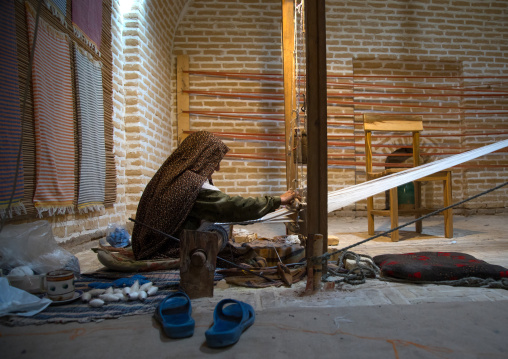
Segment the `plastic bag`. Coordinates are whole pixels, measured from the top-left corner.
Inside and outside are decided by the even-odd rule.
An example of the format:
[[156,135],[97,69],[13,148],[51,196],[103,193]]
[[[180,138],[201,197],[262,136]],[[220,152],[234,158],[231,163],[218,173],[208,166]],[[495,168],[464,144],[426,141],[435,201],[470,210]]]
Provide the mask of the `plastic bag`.
[[0,316],[11,315],[32,316],[43,310],[53,302],[47,298],[40,298],[23,290],[10,286],[6,278],[0,278]]
[[113,223],[113,224],[108,225],[107,232],[106,240],[111,246],[119,248],[126,247],[130,245],[130,239],[131,237],[127,230],[124,226]]
[[69,252],[59,246],[53,235],[51,226],[48,221],[42,220],[30,223],[15,225],[6,225],[0,234],[0,269],[9,271],[20,266],[29,266],[36,274],[44,274],[53,270],[64,269],[72,270],[76,275],[80,274],[79,260]]

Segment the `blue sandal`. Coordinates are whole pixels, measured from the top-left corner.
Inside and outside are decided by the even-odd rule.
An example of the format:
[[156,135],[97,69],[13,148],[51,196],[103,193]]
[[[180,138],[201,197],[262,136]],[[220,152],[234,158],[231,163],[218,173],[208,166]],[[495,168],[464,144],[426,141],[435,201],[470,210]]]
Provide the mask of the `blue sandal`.
[[222,299],[216,306],[214,312],[214,322],[212,327],[205,332],[206,340],[209,347],[218,348],[234,344],[239,341],[241,334],[254,323],[255,317],[255,313],[252,306],[243,302],[231,299]]
[[181,292],[175,292],[166,297],[157,307],[154,315],[156,320],[160,323],[165,333],[168,337],[176,339],[189,337],[193,335],[195,326],[195,322],[191,315],[192,311],[190,298],[185,293]]

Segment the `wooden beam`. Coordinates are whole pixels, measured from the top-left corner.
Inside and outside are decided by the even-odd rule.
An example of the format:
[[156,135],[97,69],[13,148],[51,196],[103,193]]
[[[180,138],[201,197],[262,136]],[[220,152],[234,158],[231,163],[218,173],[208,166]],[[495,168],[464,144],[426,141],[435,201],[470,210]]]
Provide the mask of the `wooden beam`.
[[[327,160],[327,93],[326,78],[327,74],[326,53],[326,32],[325,1],[321,0],[305,1],[306,74],[307,126],[308,143],[307,186],[307,231],[309,235],[321,234],[323,239],[321,254],[314,251],[314,256],[319,256],[327,251],[328,243],[327,201],[328,197]],[[307,247],[312,246],[312,241],[308,241]],[[319,283],[314,283],[315,289],[318,289]],[[309,252],[313,252],[309,247]]]
[[286,167],[286,179],[287,189],[291,188],[296,189],[295,177],[296,175],[295,152],[290,150],[294,147],[292,131],[293,129],[292,123],[295,118],[294,109],[297,105],[294,70],[295,66],[294,61],[294,0],[282,0],[282,30],[283,62],[284,95],[285,141]]
[[189,59],[188,55],[177,55],[177,82],[176,86],[177,100],[177,133],[178,143],[180,143],[188,136],[184,132],[190,129],[189,113],[185,111],[189,111],[189,96],[187,92],[189,89],[189,75],[187,71],[189,70]]
[[423,121],[421,115],[412,115],[404,116],[403,119],[394,119],[390,118],[385,115],[375,114],[363,114],[364,124],[364,130],[367,131],[423,131]]

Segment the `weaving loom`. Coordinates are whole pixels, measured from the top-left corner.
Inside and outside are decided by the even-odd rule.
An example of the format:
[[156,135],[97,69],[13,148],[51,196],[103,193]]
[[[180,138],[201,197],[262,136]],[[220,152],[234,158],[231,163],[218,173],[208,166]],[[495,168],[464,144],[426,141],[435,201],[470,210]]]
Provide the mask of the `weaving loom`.
[[[284,92],[286,135],[286,179],[288,188],[297,188],[302,195],[308,195],[303,201],[314,200],[307,212],[303,217],[304,237],[313,233],[320,233],[327,238],[326,219],[319,219],[323,212],[329,213],[374,195],[453,167],[508,146],[508,140],[498,142],[387,176],[332,192],[327,193],[327,201],[323,203],[322,193],[327,189],[327,170],[317,163],[326,164],[327,150],[321,144],[326,142],[326,130],[323,130],[322,118],[326,118],[326,89],[320,94],[323,81],[326,81],[326,66],[313,61],[321,60],[319,52],[326,53],[324,46],[318,47],[319,39],[313,38],[312,42],[306,42],[303,46],[312,48],[307,50],[306,65],[307,98],[303,98],[304,103],[303,108],[307,108],[303,118],[300,117],[300,104],[299,79],[301,75],[298,70],[299,34],[297,30],[297,18],[299,13],[303,12],[302,3],[296,5],[291,1],[283,2],[283,45],[284,67]],[[242,224],[267,221],[274,222],[290,222],[296,220],[293,211],[286,209],[280,209],[256,221],[244,222]],[[307,242],[307,259],[318,256],[322,253],[319,247]],[[303,155],[301,135],[304,131],[309,138],[308,151],[307,156]],[[308,288],[316,289],[318,277],[312,278],[312,269],[308,273]],[[307,30],[316,31],[312,27],[317,25],[316,17],[305,18]],[[306,4],[314,16],[320,12],[314,5]],[[306,171],[298,170],[297,165],[304,165],[304,157],[308,157]],[[307,223],[309,212],[312,216],[311,223]],[[315,265],[316,273],[321,272],[321,268]],[[303,178],[304,171],[309,178]],[[302,185],[307,179],[307,187]],[[326,238],[323,244],[326,248]],[[315,55],[309,57],[310,52]],[[314,36],[320,37],[314,32]]]
[[[504,140],[499,142],[436,161],[431,163],[426,164],[384,177],[345,188],[328,194],[328,213],[341,209],[346,206],[374,195],[426,176],[463,163],[493,152],[503,148],[508,147],[508,140]],[[293,213],[287,209],[280,209],[262,218],[258,221],[281,222],[287,222],[287,216]]]
[[[280,91],[239,93],[199,89],[193,90],[189,84],[189,74],[200,76],[216,76],[273,81],[274,74],[244,74],[225,71],[214,71],[190,70],[189,58],[179,54],[177,63],[178,115],[179,141],[190,132],[189,116],[216,117],[220,119],[240,118],[244,120],[280,120],[274,116],[282,113],[199,110],[191,110],[189,106],[189,96],[212,96],[229,100],[233,98],[269,101],[284,101],[285,145],[285,156],[253,154],[234,151],[227,156],[234,158],[285,161],[287,188],[297,189],[303,198],[303,208],[307,207],[307,214],[299,211],[296,219],[293,210],[281,209],[258,220],[239,223],[248,224],[266,221],[286,223],[291,222],[301,226],[288,226],[289,231],[296,231],[304,236],[318,233],[324,235],[323,251],[326,251],[327,225],[326,215],[332,212],[372,196],[467,162],[508,146],[508,142],[492,137],[478,143],[492,143],[486,146],[457,154],[465,149],[479,147],[457,145],[458,139],[471,134],[463,124],[453,126],[456,116],[479,115],[466,106],[454,102],[453,106],[443,105],[444,111],[437,113],[435,103],[430,104],[426,114],[423,106],[412,103],[394,105],[392,98],[409,98],[413,95],[431,97],[432,93],[417,93],[413,90],[428,89],[439,91],[439,102],[444,96],[453,97],[460,95],[446,93],[456,87],[440,85],[444,78],[459,78],[461,74],[437,72],[429,74],[422,82],[431,81],[419,87],[404,84],[372,85],[369,78],[415,78],[418,70],[401,70],[390,72],[380,66],[379,74],[372,71],[376,64],[367,63],[358,73],[339,72],[329,77],[348,78],[349,82],[333,83],[339,91],[326,95],[326,46],[319,39],[325,33],[318,15],[323,15],[325,11],[317,8],[318,4],[290,0],[282,2],[282,39],[284,96]],[[437,160],[430,159],[427,164],[406,170],[384,178],[349,186],[340,190],[328,192],[328,165],[347,166],[355,170],[361,163],[363,154],[354,147],[364,147],[356,130],[358,114],[373,113],[393,116],[394,121],[401,115],[407,115],[406,111],[388,111],[382,106],[411,108],[407,112],[419,111],[428,116],[434,116],[429,124],[430,131],[446,130],[452,133],[440,134],[437,146],[431,138],[424,147],[426,151],[422,156],[447,156]],[[282,134],[267,133],[234,133],[221,131],[214,134],[227,139],[269,141],[282,141]],[[330,122],[326,110],[332,104],[346,104],[351,107],[350,112],[339,108],[331,117],[343,117],[352,122]],[[327,145],[336,146],[343,159],[349,156],[356,158],[352,161],[327,161]],[[406,147],[404,140],[388,138],[379,146],[384,150],[391,147]],[[327,136],[327,124],[347,127],[340,135]],[[377,98],[383,95],[391,99],[385,104],[366,101],[367,95]],[[363,180],[363,172],[355,172],[354,182]],[[397,155],[380,151],[374,155],[387,157]],[[327,96],[343,98],[339,101],[327,101]],[[347,138],[344,142],[328,141],[334,138]],[[357,95],[362,98],[344,101],[347,96],[353,98]],[[402,89],[400,93],[393,93],[392,88]],[[300,90],[303,83],[307,86],[304,92]],[[454,150],[444,154],[443,149]],[[487,92],[477,96],[490,96]],[[447,135],[453,140],[443,140]]]

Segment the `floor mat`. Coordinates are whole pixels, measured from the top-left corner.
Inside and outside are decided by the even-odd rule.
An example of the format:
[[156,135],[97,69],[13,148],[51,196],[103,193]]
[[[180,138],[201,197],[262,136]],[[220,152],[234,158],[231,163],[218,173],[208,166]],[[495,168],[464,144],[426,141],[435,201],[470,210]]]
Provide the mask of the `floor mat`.
[[[81,299],[62,305],[50,305],[43,311],[32,317],[10,316],[0,318],[2,324],[12,326],[37,325],[49,323],[88,322],[101,321],[105,319],[112,319],[124,316],[147,314],[153,313],[159,302],[172,292],[178,289],[180,278],[179,270],[167,271],[145,273],[141,274],[159,288],[158,292],[155,295],[148,297],[142,302],[138,300],[125,302],[110,302],[101,307],[96,308],[92,307],[87,303],[83,303]],[[85,274],[75,281],[75,286],[76,290],[87,291],[90,289],[89,284],[99,282],[108,283],[120,278],[127,278],[131,276],[130,274],[114,272],[103,270],[92,273]],[[221,280],[224,276],[216,274],[214,280]]]

